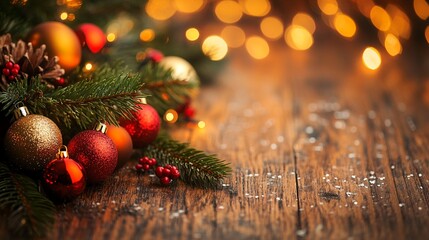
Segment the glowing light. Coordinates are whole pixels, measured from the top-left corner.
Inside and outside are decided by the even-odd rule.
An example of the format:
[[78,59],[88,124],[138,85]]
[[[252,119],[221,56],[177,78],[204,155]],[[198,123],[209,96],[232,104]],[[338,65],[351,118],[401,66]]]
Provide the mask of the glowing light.
[[169,109],[165,112],[164,117],[165,121],[169,122],[170,123],[175,123],[178,119],[178,113],[173,109]]
[[191,13],[196,12],[201,9],[204,3],[204,0],[175,0],[174,2],[177,9],[177,11],[185,13]]
[[429,26],[427,26],[425,30],[425,36],[428,43],[429,43]]
[[186,38],[190,41],[195,41],[199,38],[200,34],[198,30],[199,29],[194,28],[190,28],[186,30],[185,34]]
[[115,38],[119,38],[124,36],[132,30],[134,26],[134,22],[129,16],[125,14],[121,14],[120,16],[109,23],[107,27],[106,32],[115,34]]
[[391,19],[387,11],[382,8],[379,6],[375,6],[371,9],[370,16],[371,21],[375,27],[381,31],[388,31],[391,25]]
[[311,33],[305,28],[301,26],[297,25],[291,25],[286,29],[284,37],[287,44],[287,45],[296,50],[306,50],[310,48],[313,44],[313,37]]
[[236,48],[240,47],[244,44],[245,40],[245,33],[240,27],[232,25],[222,28],[224,29],[221,32],[221,36],[226,42],[229,48]]
[[267,0],[241,0],[239,1],[244,11],[247,15],[253,16],[257,16],[260,17],[265,16],[269,13],[271,9],[271,5],[269,1]]
[[213,35],[208,37],[204,40],[204,41],[202,45],[202,50],[204,54],[214,61],[218,61],[224,58],[228,52],[228,48],[227,44],[224,39],[219,36]]
[[350,38],[354,36],[356,32],[356,25],[353,19],[350,17],[344,14],[340,14],[342,13],[338,14],[337,14],[334,19],[334,26],[338,33],[343,36],[346,37]]
[[427,0],[414,0],[413,4],[414,8],[415,11],[417,16],[423,20],[426,20],[429,16],[429,4],[425,1]]
[[311,33],[313,34],[315,32],[316,26],[314,19],[309,15],[305,13],[297,13],[294,17],[292,21],[292,24],[301,26],[305,28]]
[[87,71],[91,71],[93,69],[93,65],[92,64],[88,62],[88,63],[85,64],[84,70]]
[[381,56],[378,50],[373,47],[367,47],[364,51],[362,55],[362,59],[365,66],[369,69],[374,70],[378,69],[381,64]]
[[116,35],[114,33],[111,33],[107,34],[106,38],[108,42],[112,42],[116,40]]
[[389,30],[389,32],[395,35],[405,39],[409,39],[411,30],[410,20],[406,14],[398,7],[394,5],[389,4],[386,9],[389,14],[391,17],[391,26]]
[[329,15],[335,15],[338,11],[338,4],[336,0],[318,0],[317,2],[320,9],[324,14]]
[[68,16],[68,13],[66,12],[62,12],[60,15],[60,19],[62,20],[66,20]]
[[219,20],[225,23],[234,23],[240,20],[243,14],[242,15],[242,10],[240,5],[236,2],[231,0],[223,0],[225,1],[221,1],[216,5],[215,10],[215,14]]
[[172,1],[168,0],[150,0],[146,3],[145,8],[145,10],[147,14],[151,17],[156,20],[166,20],[170,18],[175,14],[176,10],[175,6]]
[[197,128],[204,129],[206,127],[206,123],[203,121],[199,121],[197,125],[199,127]]
[[70,21],[74,21],[75,19],[75,14],[71,13],[69,15],[68,13],[67,20]]
[[395,56],[401,53],[402,51],[402,47],[400,42],[397,37],[396,37],[392,34],[388,33],[386,37],[384,43],[385,48],[388,53],[392,56]]
[[263,38],[256,36],[252,36],[247,39],[245,45],[248,52],[250,56],[256,59],[262,59],[267,57],[269,53],[269,46],[267,42]]
[[143,29],[145,30],[141,31],[139,36],[141,41],[145,42],[149,42],[153,40],[155,38],[155,34],[154,30],[150,29]]
[[272,39],[278,39],[282,36],[284,27],[282,21],[279,19],[275,17],[266,17],[261,21],[260,28],[261,30],[264,35],[265,36]]

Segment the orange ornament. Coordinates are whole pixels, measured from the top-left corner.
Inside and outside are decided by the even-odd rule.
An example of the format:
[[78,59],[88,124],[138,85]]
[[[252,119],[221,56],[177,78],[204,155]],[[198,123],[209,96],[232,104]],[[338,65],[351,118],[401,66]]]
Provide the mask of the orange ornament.
[[118,152],[118,160],[117,169],[121,167],[128,161],[129,161],[133,152],[133,146],[131,137],[127,131],[122,127],[120,126],[108,125],[108,128],[106,134],[113,142],[117,148]]
[[66,71],[71,71],[80,64],[82,52],[81,54],[81,46],[78,38],[74,31],[64,24],[59,22],[46,22],[36,26],[30,33],[28,36],[28,41],[35,47],[39,47],[43,44],[45,44],[49,57],[57,56],[59,59],[59,65]]
[[82,45],[83,46],[87,46],[89,50],[93,53],[98,53],[104,46],[106,42],[106,37],[103,31],[97,26],[93,24],[89,23],[84,23],[86,24],[81,24],[76,30],[77,35]]

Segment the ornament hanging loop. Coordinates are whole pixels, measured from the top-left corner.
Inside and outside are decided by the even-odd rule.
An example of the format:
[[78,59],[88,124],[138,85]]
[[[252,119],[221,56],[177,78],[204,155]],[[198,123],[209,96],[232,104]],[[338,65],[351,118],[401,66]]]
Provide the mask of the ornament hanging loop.
[[107,130],[107,125],[103,123],[100,122],[100,124],[99,122],[95,128],[95,130],[100,132],[104,134],[106,134]]
[[68,158],[69,156],[67,146],[63,145],[59,148],[57,155],[56,153],[56,155],[57,159],[61,159]]
[[15,108],[14,113],[15,120],[20,119],[18,118],[24,117],[30,114],[29,110],[28,109],[22,102],[19,102],[15,104]]

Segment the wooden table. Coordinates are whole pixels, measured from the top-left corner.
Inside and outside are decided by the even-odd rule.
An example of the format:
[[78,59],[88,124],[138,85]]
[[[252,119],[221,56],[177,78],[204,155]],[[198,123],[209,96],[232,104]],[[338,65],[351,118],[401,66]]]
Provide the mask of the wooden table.
[[428,51],[410,53],[402,58],[384,57],[381,69],[372,72],[363,68],[360,57],[361,48],[348,41],[340,41],[340,44],[322,43],[305,52],[298,52],[273,44],[269,59],[254,61],[239,50],[232,54],[228,65],[217,77],[216,84],[202,88],[200,95],[194,103],[198,111],[197,117],[207,122],[206,129],[173,129],[172,134],[176,139],[189,142],[192,146],[215,154],[231,163],[233,173],[224,183],[221,191],[197,189],[181,184],[171,187],[160,187],[156,178],[135,173],[132,161],[102,185],[88,189],[83,195],[71,203],[59,207],[57,223],[49,238],[56,239],[412,239],[425,238],[429,233],[429,137],[428,112],[429,98],[428,71]]

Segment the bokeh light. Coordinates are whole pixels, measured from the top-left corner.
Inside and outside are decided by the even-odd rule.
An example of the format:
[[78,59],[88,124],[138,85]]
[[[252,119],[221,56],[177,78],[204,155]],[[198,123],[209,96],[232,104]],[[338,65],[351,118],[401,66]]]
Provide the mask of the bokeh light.
[[211,60],[216,61],[222,60],[226,55],[228,51],[228,47],[227,44],[224,39],[219,36],[213,35],[208,37],[204,40],[204,41],[202,45],[202,50],[205,55],[208,56]]
[[391,33],[398,37],[400,37],[404,39],[409,39],[411,30],[411,26],[409,17],[398,7],[394,5],[390,4],[386,7],[386,9],[389,14],[391,18],[391,25],[389,31]]
[[60,19],[62,20],[66,20],[68,16],[68,13],[66,12],[62,12],[60,15]]
[[245,14],[252,16],[260,17],[265,16],[269,13],[271,9],[271,5],[269,1],[270,0],[239,0],[240,5],[242,6]]
[[314,19],[309,15],[305,13],[299,12],[301,13],[298,13],[293,17],[292,22],[293,25],[298,25],[303,27],[306,28],[309,32],[313,34],[314,33],[316,29],[316,25]]
[[249,55],[255,59],[263,59],[267,57],[270,51],[269,46],[266,40],[258,36],[250,36],[246,41],[245,45],[247,52],[248,50]]
[[150,0],[146,3],[145,8],[145,10],[147,14],[151,17],[156,20],[166,20],[170,18],[175,14],[176,10],[176,5],[170,0]]
[[402,47],[400,42],[398,38],[392,34],[388,33],[385,38],[384,45],[386,50],[391,56],[395,56],[401,53],[402,51]]
[[246,37],[245,32],[239,27],[234,25],[230,25],[225,27],[224,27],[220,35],[226,42],[229,48],[237,48],[243,46]]
[[178,119],[178,115],[177,111],[176,111],[173,109],[168,109],[164,114],[164,120],[167,122],[171,123],[175,123]]
[[282,22],[279,18],[275,17],[266,17],[261,21],[260,26],[261,31],[267,38],[274,39],[280,39],[283,34],[284,27]]
[[336,0],[317,0],[317,3],[320,9],[324,14],[329,15],[335,15],[338,11],[338,4]]
[[113,33],[108,33],[106,37],[106,39],[108,42],[112,42],[116,40],[116,35]]
[[215,14],[219,20],[225,23],[234,23],[240,20],[243,14],[242,11],[241,7],[237,2],[230,0],[225,0],[218,2],[218,3],[215,8]]
[[306,50],[310,48],[313,44],[313,37],[311,33],[305,28],[301,26],[297,25],[291,25],[286,29],[284,37],[287,44],[287,45],[296,50]]
[[353,19],[347,15],[340,13],[336,15],[335,16],[334,21],[333,23],[336,30],[339,34],[345,37],[350,38],[354,36],[356,32],[357,28],[355,23]]
[[415,11],[417,16],[423,20],[426,20],[429,16],[429,5],[426,0],[414,0],[413,4],[414,8]]
[[112,33],[115,35],[115,39],[118,38],[122,37],[129,33],[134,27],[134,21],[128,15],[122,14],[117,18],[112,21],[108,24],[106,32],[108,33]]
[[92,70],[93,70],[93,66],[92,63],[88,62],[84,65],[84,70],[88,72]]
[[381,56],[378,50],[373,47],[367,47],[364,51],[362,55],[362,59],[365,66],[369,69],[374,70],[378,69],[381,64]]
[[203,121],[199,121],[197,125],[199,127],[197,128],[204,129],[206,127],[206,123]]
[[188,39],[190,41],[195,41],[199,38],[200,34],[198,30],[199,29],[194,28],[190,28],[186,30],[185,35],[186,39]]
[[379,6],[375,6],[371,9],[370,16],[371,21],[375,27],[381,31],[388,31],[391,25],[391,19],[387,11],[386,10]]
[[139,36],[141,41],[145,42],[149,42],[153,40],[155,38],[155,34],[154,30],[150,29],[144,29],[144,30],[140,32]]
[[205,0],[174,0],[174,1],[177,11],[185,13],[193,13],[199,11],[203,6],[205,2],[203,1]]

